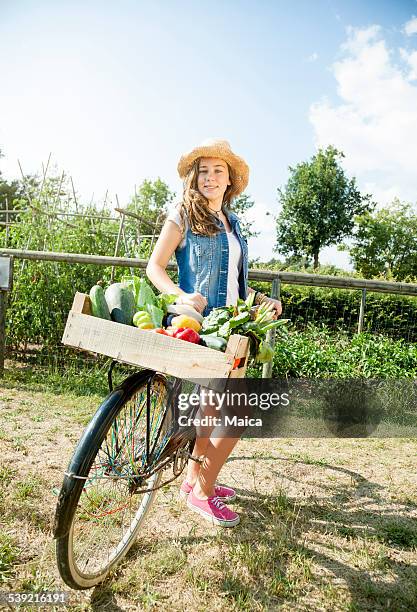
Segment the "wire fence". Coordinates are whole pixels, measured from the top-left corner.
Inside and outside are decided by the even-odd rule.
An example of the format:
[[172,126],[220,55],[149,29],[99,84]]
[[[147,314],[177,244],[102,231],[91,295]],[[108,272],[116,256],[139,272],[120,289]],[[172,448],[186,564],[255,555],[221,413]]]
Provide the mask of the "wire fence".
[[[292,325],[295,329],[304,330],[311,324],[325,326],[336,333],[343,332],[352,335],[357,333],[361,314],[362,290],[348,290],[325,288],[315,288],[306,286],[302,288],[288,285],[281,288],[281,298],[283,305],[283,316],[290,319]],[[367,291],[361,331],[370,333],[386,335],[394,339],[402,339],[408,342],[417,342],[417,297],[392,294],[383,294]]]

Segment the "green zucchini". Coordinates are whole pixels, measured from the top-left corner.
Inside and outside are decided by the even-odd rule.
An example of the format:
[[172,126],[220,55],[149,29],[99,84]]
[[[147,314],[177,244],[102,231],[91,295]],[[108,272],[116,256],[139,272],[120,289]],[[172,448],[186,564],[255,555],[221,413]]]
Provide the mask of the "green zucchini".
[[215,350],[224,351],[227,345],[227,341],[223,338],[217,336],[200,334],[200,338],[204,343],[207,348],[210,348]]
[[91,309],[93,316],[108,320],[111,320],[109,309],[106,301],[104,291],[101,285],[97,284],[91,288],[89,293],[91,304]]
[[111,319],[116,322],[129,325],[133,325],[133,317],[136,311],[134,295],[130,288],[125,283],[114,283],[107,288],[105,292],[105,297],[110,313]]

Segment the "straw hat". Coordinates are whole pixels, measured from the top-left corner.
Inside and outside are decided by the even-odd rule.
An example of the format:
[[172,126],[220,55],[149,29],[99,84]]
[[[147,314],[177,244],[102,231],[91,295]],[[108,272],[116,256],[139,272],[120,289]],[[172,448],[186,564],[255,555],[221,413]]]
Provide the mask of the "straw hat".
[[212,157],[219,158],[227,162],[234,171],[235,175],[235,184],[240,194],[244,191],[248,183],[249,177],[249,168],[244,160],[233,152],[228,141],[217,138],[211,138],[206,140],[189,152],[181,156],[177,169],[180,176],[184,180],[193,163],[198,157]]

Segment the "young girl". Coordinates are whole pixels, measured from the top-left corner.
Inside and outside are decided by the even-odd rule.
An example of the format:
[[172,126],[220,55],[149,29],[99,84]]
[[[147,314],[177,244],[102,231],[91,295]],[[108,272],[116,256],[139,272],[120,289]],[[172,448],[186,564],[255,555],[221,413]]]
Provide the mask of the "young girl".
[[[179,176],[184,180],[183,200],[168,216],[149,261],[146,271],[148,277],[159,291],[179,295],[176,303],[189,306],[206,316],[213,308],[236,303],[238,298],[244,299],[254,290],[248,287],[248,252],[246,239],[242,236],[238,218],[230,209],[234,198],[243,192],[248,182],[249,168],[245,161],[232,151],[227,141],[218,139],[208,139],[181,158],[178,165]],[[202,464],[189,460],[186,480],[182,484],[180,493],[183,498],[187,498],[188,507],[216,525],[232,527],[239,523],[239,515],[222,502],[231,502],[236,496],[234,489],[216,484],[216,478],[239,438],[209,438],[207,434],[203,437],[197,437],[193,451],[193,457],[204,457]],[[166,272],[166,266],[175,251],[178,268],[179,286],[175,285]],[[258,304],[264,301],[273,303],[277,315],[281,314],[281,303],[258,293],[255,300]],[[216,406],[204,406],[204,415],[216,417]]]

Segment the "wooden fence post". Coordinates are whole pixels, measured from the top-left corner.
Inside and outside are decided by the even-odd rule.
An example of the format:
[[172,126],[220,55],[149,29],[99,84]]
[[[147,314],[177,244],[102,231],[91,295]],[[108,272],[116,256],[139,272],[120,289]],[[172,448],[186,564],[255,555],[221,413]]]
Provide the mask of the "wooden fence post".
[[5,202],[5,207],[6,205],[5,212],[5,220],[6,224],[5,229],[5,245],[4,245],[7,249],[9,242],[9,216],[8,199],[6,195]]
[[5,344],[5,316],[7,305],[8,290],[10,291],[12,283],[13,261],[11,257],[0,257],[0,377],[2,377],[4,372]]
[[[275,278],[272,282],[271,294],[270,298],[279,299],[280,297],[280,278]],[[272,372],[273,362],[264,363],[262,371],[262,378],[271,378]],[[274,349],[275,343],[276,330],[272,329],[267,332],[266,340]]]
[[[120,216],[119,227],[115,248],[114,257],[116,257],[118,252],[120,241],[122,235],[124,222],[125,220],[125,216],[121,211]],[[111,272],[110,282],[113,283],[115,274],[115,267],[113,264]]]
[[358,323],[358,329],[357,333],[360,334],[363,330],[364,317],[365,313],[366,295],[366,288],[363,288],[362,291],[360,306],[359,316]]

